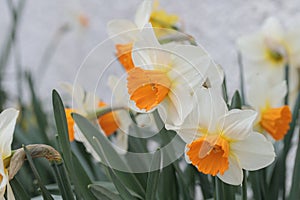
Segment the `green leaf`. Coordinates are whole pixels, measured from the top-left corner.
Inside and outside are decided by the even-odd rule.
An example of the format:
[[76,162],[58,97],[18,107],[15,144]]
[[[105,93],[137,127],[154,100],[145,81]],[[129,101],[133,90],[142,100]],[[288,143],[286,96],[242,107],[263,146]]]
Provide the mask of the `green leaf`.
[[93,185],[89,185],[89,188],[92,192],[97,198],[97,199],[102,200],[121,200],[121,199],[120,195],[119,195],[114,192],[113,192],[105,187],[100,185],[101,184],[91,184]]
[[157,189],[159,182],[160,171],[161,161],[161,151],[159,150],[155,152],[152,160],[148,175],[147,184],[146,194],[145,199],[148,200],[154,200],[156,199]]
[[72,153],[69,140],[67,123],[64,106],[60,97],[58,93],[54,89],[52,95],[54,115],[58,134],[58,140],[60,148],[62,151],[62,156],[65,163],[71,179],[75,187],[75,193],[85,199],[95,199],[92,193],[88,189],[88,185],[91,184],[91,180],[89,178],[76,157],[72,155]]
[[[289,200],[300,199],[300,166],[300,139],[299,139],[297,148],[295,160],[294,167],[293,175],[292,180],[292,184],[289,197]],[[299,129],[299,133],[300,135],[300,131]]]
[[59,189],[61,193],[63,199],[68,200],[73,200],[74,198],[74,194],[73,194],[69,178],[66,172],[65,167],[63,163],[64,162],[59,163],[53,162],[52,165],[52,167],[55,173],[55,177],[58,183]]
[[241,97],[238,91],[235,91],[235,92],[232,98],[231,102],[230,109],[241,109],[242,105],[242,102]]
[[74,113],[72,115],[76,123],[81,131],[97,153],[101,159],[103,164],[109,167],[113,166],[117,166],[121,169],[123,169],[128,172],[122,172],[118,170],[114,170],[114,171],[127,187],[134,191],[141,196],[145,196],[145,190],[141,184],[137,179],[133,173],[126,173],[131,171],[128,165],[125,160],[120,157],[120,156],[111,145],[111,144],[107,137],[102,133],[93,125],[86,119],[78,114]]
[[30,200],[30,197],[27,192],[23,187],[21,183],[20,182],[17,177],[14,177],[11,181],[10,179],[10,183],[12,187],[16,200]]
[[119,192],[122,199],[125,200],[136,200],[136,198],[132,196],[128,190],[126,188],[121,182],[114,172],[114,171],[109,168],[108,169],[109,173],[112,180],[116,188]]
[[53,90],[52,94],[52,98],[54,114],[57,129],[59,145],[62,151],[63,160],[64,160],[66,164],[68,169],[72,172],[74,171],[72,163],[72,157],[69,139],[68,132],[68,128],[67,123],[66,116],[63,103],[59,95],[56,90]]
[[53,198],[50,193],[46,188],[42,182],[42,181],[38,173],[37,169],[36,169],[31,156],[29,152],[28,151],[25,146],[23,147],[26,155],[26,157],[29,163],[31,168],[34,175],[37,180],[39,186],[41,190],[43,198],[47,200],[53,200]]

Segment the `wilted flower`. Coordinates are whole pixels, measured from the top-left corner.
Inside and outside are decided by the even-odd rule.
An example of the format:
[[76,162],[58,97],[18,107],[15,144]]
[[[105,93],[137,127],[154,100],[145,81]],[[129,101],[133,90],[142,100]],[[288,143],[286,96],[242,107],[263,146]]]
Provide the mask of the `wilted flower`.
[[196,166],[199,171],[206,174],[217,175],[223,181],[229,184],[236,185],[241,185],[243,178],[243,173],[242,169],[251,170],[257,170],[267,166],[274,161],[275,153],[272,145],[263,135],[252,130],[253,124],[256,117],[256,112],[251,110],[241,110],[235,109],[228,111],[227,107],[221,95],[212,90],[202,89],[197,92],[197,99],[198,109],[194,109],[186,119],[182,126],[177,129],[175,129],[187,144],[186,149],[186,160]]
[[11,146],[13,138],[13,135],[17,118],[19,112],[13,108],[9,108],[1,112],[0,117],[0,170],[0,199],[4,199],[4,194],[6,190],[7,192],[7,198],[10,200],[15,200],[13,192],[9,183],[8,168],[8,164],[6,161],[11,155]]

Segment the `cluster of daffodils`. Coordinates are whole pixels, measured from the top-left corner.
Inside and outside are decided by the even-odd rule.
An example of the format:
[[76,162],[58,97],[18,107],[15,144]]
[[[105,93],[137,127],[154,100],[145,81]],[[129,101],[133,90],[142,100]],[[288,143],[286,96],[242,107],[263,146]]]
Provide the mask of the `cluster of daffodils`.
[[98,161],[100,159],[72,119],[71,113],[75,112],[84,115],[98,125],[102,133],[111,138],[118,152],[124,154],[128,147],[128,132],[132,121],[129,112],[141,117],[136,123],[143,124],[143,117],[156,110],[165,125],[164,129],[176,131],[186,144],[185,153],[186,161],[196,167],[200,172],[218,177],[227,184],[240,185],[243,180],[243,170],[258,170],[271,164],[276,159],[272,142],[283,138],[288,131],[292,117],[289,106],[283,104],[288,92],[296,89],[298,79],[291,78],[288,85],[285,77],[293,77],[299,65],[299,60],[296,56],[298,43],[294,42],[296,31],[284,32],[279,23],[274,19],[268,19],[261,32],[241,38],[238,42],[244,60],[246,89],[246,106],[241,109],[228,109],[228,103],[223,99],[222,87],[224,76],[222,69],[216,65],[203,48],[180,41],[174,41],[167,43],[161,39],[167,34],[169,29],[180,30],[178,17],[159,8],[157,2],[145,0],[140,5],[136,13],[134,22],[125,19],[115,20],[108,23],[108,33],[114,43],[118,60],[126,72],[126,83],[121,82],[117,77],[111,77],[109,84],[115,96],[114,100],[120,109],[112,111],[95,119],[96,110],[109,106],[91,93],[86,92],[79,86],[63,85],[72,97],[76,105],[66,109],[70,141],[77,140],[83,142],[88,150]]
[[[135,22],[124,20],[114,20],[108,24],[108,32],[115,44],[117,50],[116,54],[127,75],[127,91],[128,96],[127,103],[130,109],[140,113],[150,113],[157,110],[167,129],[176,131],[186,143],[185,157],[188,162],[192,164],[201,172],[217,176],[226,183],[237,185],[241,184],[243,179],[243,169],[250,170],[257,170],[267,166],[274,161],[275,155],[272,143],[266,139],[264,135],[253,130],[258,122],[262,127],[271,129],[266,122],[268,117],[268,109],[272,109],[275,104],[265,105],[264,114],[258,113],[253,109],[243,110],[236,109],[228,110],[227,105],[222,96],[221,86],[223,81],[223,73],[219,66],[215,65],[213,61],[201,47],[177,42],[162,44],[159,40],[161,36],[157,29],[167,24],[166,28],[173,28],[178,19],[172,15],[170,16],[165,12],[152,11],[152,2],[146,0],[140,6],[137,12]],[[155,20],[156,16],[161,14],[165,16],[159,19],[166,19],[167,23]],[[279,128],[275,127],[275,134],[289,128],[285,126]],[[285,106],[277,112],[286,112]]]

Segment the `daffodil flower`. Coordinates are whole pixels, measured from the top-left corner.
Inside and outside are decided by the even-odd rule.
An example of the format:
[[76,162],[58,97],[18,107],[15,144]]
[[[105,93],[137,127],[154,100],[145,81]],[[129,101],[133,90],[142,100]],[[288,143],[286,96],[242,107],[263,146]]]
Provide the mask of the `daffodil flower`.
[[239,48],[242,54],[245,68],[246,82],[254,74],[260,74],[264,76],[270,83],[275,84],[279,83],[285,79],[285,72],[284,68],[287,64],[290,66],[289,81],[289,91],[292,92],[297,88],[298,84],[297,70],[300,66],[300,61],[299,57],[300,51],[299,44],[300,46],[300,29],[286,30],[282,27],[280,23],[274,18],[268,18],[263,25],[262,30],[259,31],[250,35],[239,38],[238,43]]
[[113,20],[108,23],[107,28],[109,36],[111,36],[116,46],[116,55],[119,61],[123,66],[126,71],[128,71],[135,67],[132,61],[131,54],[134,42],[140,39],[139,34],[140,30],[148,23],[152,23],[152,26],[156,28],[155,31],[158,37],[168,33],[168,29],[173,29],[178,21],[178,16],[170,14],[163,10],[158,8],[158,1],[155,1],[154,6],[152,0],[144,0],[138,7],[135,16],[134,22],[127,20],[123,19],[119,20]]
[[258,116],[255,123],[257,129],[261,131],[265,130],[268,133],[276,140],[281,140],[285,135],[289,129],[289,125],[292,119],[292,115],[289,106],[283,105],[283,101],[287,92],[287,88],[285,80],[276,85],[272,85],[260,76],[253,76],[251,79],[251,83],[248,90],[247,95],[247,99],[250,105],[258,112]]
[[229,111],[221,95],[213,90],[209,89],[201,89],[197,94],[197,103],[198,107],[188,116],[183,124],[175,130],[187,144],[185,154],[186,160],[197,168],[200,172],[219,177],[223,182],[234,185],[241,185],[243,178],[243,173],[242,169],[249,170],[257,170],[267,166],[273,162],[275,157],[274,149],[272,145],[263,135],[252,130],[253,124],[256,118],[256,112],[252,110],[244,110],[234,109]]
[[[85,116],[92,113],[98,108],[108,106],[105,102],[99,100],[96,96],[91,93],[85,92],[81,86],[77,85],[73,86],[69,84],[65,83],[61,85],[72,97],[76,105],[76,109],[70,108],[65,109],[68,126],[69,136],[70,140],[71,139],[83,142],[86,147],[87,151],[91,153],[96,159],[96,160],[100,160],[97,154],[87,140],[84,135],[77,126],[71,116],[71,112],[75,112]],[[128,146],[128,138],[127,134],[131,121],[129,114],[125,110],[120,110],[107,113],[97,119],[98,124],[99,124],[102,131],[106,136],[109,136],[116,132],[117,132],[116,139],[113,139],[116,149],[120,153],[126,153]]]
[[192,104],[194,95],[195,88],[200,87],[206,80],[208,69],[215,67],[207,54],[201,47],[188,45],[170,44],[161,45],[157,39],[150,24],[148,26],[143,29],[141,33],[142,40],[136,42],[132,54],[133,60],[136,67],[128,72],[127,83],[128,92],[133,103],[132,109],[135,109],[139,112],[149,112],[157,108],[160,115],[167,124],[180,125],[193,108]]
[[6,190],[7,194],[7,198],[10,200],[15,200],[14,195],[11,187],[9,183],[9,179],[7,165],[8,164],[3,162],[11,156],[11,146],[13,138],[13,135],[17,118],[19,112],[13,108],[9,108],[1,112],[0,117],[0,159],[1,157],[0,164],[0,199],[4,199],[4,194]]

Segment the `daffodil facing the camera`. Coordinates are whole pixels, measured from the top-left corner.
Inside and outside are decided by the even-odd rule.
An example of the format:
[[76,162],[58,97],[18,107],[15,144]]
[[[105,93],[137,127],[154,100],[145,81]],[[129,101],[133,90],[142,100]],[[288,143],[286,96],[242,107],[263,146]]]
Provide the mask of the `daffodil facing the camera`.
[[265,131],[269,134],[276,140],[281,140],[285,135],[289,129],[289,125],[292,119],[292,115],[289,106],[283,104],[284,99],[287,92],[287,86],[285,81],[275,85],[272,85],[260,76],[254,76],[250,79],[253,84],[250,84],[247,94],[247,99],[250,105],[258,112],[258,116],[255,124],[257,129],[260,131]]
[[208,67],[216,67],[212,65],[212,61],[206,53],[201,47],[189,45],[171,44],[161,45],[158,41],[150,24],[142,30],[141,35],[142,39],[136,42],[132,54],[133,60],[136,67],[128,72],[127,83],[128,92],[133,103],[132,109],[135,109],[139,112],[149,112],[157,108],[160,115],[164,121],[168,124],[178,125],[182,123],[186,116],[190,113],[193,108],[192,104],[194,96],[194,89],[202,86],[207,76]]
[[263,135],[252,130],[253,124],[256,118],[256,112],[251,110],[243,110],[235,109],[228,111],[227,106],[221,95],[213,90],[207,89],[201,89],[201,91],[197,91],[197,103],[198,107],[192,111],[183,124],[175,130],[187,144],[185,154],[186,160],[197,168],[200,172],[214,176],[218,176],[223,182],[234,185],[241,185],[243,178],[243,173],[242,169],[249,170],[257,170],[267,166],[273,162],[275,157],[273,146]]
[[9,108],[1,112],[0,117],[0,170],[0,199],[6,199],[4,198],[5,190],[7,193],[7,199],[11,200],[15,200],[14,195],[10,185],[9,182],[8,170],[9,162],[5,162],[10,158],[12,152],[11,151],[11,146],[13,138],[13,135],[17,118],[19,112],[13,108]]

